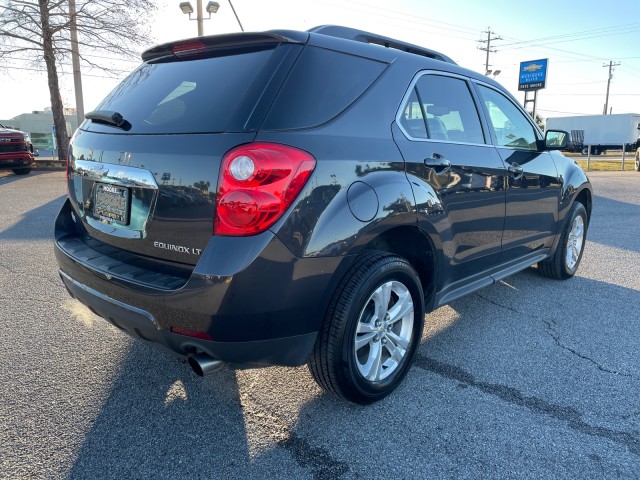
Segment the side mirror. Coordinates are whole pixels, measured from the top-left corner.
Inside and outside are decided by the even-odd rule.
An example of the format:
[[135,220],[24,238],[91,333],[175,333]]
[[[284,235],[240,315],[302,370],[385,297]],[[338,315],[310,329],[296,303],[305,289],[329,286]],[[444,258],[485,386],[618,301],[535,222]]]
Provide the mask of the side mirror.
[[544,150],[561,150],[567,148],[568,138],[568,134],[566,131],[556,130],[547,130],[545,133],[544,146]]

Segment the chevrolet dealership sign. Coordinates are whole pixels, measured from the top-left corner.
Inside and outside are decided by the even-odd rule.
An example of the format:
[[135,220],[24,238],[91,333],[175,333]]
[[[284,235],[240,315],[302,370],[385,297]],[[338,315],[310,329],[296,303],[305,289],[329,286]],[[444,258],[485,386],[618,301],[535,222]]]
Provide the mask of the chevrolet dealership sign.
[[548,59],[542,59],[540,60],[528,61],[520,63],[519,85],[518,90],[537,90],[545,88],[548,63]]

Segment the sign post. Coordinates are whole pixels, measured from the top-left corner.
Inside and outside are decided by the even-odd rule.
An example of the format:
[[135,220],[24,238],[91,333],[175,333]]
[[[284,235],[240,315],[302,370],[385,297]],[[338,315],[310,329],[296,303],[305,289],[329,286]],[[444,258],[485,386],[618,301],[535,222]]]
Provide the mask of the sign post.
[[[535,120],[537,96],[537,91],[541,89],[545,88],[548,68],[548,59],[542,59],[538,60],[521,62],[520,65],[518,91],[525,91],[525,98],[524,105],[526,109],[528,103],[533,103],[532,116]],[[528,93],[533,90],[533,98],[529,98]]]
[[56,137],[56,129],[55,124],[52,124],[52,147],[53,147],[52,151],[52,155],[55,160],[57,156],[56,153],[57,146]]

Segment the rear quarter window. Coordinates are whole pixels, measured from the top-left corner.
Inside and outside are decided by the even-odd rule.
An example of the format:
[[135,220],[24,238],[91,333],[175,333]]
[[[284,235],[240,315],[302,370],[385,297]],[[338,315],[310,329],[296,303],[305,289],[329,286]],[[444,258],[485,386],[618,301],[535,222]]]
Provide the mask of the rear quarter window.
[[224,132],[231,119],[261,70],[273,52],[273,48],[258,50],[228,52],[211,57],[160,63],[144,63],[110,93],[97,109],[118,112],[133,126],[127,131],[93,123],[88,128],[94,131],[102,131],[111,133],[148,134],[212,133]]
[[264,130],[275,130],[307,128],[325,123],[341,113],[360,97],[375,81],[387,67],[385,63],[344,53],[311,46],[306,46],[282,87],[263,125]]

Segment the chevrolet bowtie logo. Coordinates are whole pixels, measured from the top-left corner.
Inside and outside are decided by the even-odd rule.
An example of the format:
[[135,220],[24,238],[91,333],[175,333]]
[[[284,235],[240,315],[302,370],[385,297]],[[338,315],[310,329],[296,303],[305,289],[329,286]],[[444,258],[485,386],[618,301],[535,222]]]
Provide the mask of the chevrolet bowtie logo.
[[532,64],[525,67],[524,68],[525,71],[532,73],[542,69],[543,66],[539,64]]

